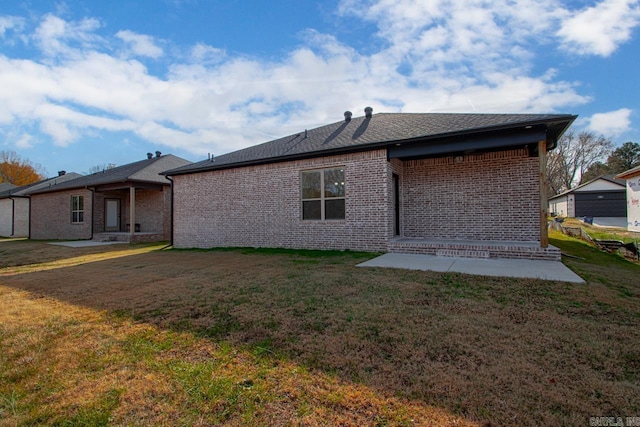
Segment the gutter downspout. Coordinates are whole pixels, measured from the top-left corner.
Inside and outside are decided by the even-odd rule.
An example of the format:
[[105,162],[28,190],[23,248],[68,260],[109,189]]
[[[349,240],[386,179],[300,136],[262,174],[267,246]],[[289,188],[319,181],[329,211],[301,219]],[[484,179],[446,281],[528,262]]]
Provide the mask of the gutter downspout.
[[170,186],[171,190],[170,205],[170,242],[169,246],[173,247],[174,239],[174,224],[173,226],[174,220],[174,182],[172,178],[168,176],[164,176],[171,182]]
[[12,212],[11,227],[11,231],[10,236],[13,237],[15,232],[15,200],[14,198],[10,196],[9,198],[12,202]]
[[92,192],[91,201],[91,233],[89,239],[89,240],[93,240],[94,230],[94,215],[95,195],[95,188],[90,188],[87,186],[84,188]]
[[32,228],[31,224],[32,220],[32,205],[30,195],[25,196],[29,199],[28,216],[28,240],[31,240],[31,232]]

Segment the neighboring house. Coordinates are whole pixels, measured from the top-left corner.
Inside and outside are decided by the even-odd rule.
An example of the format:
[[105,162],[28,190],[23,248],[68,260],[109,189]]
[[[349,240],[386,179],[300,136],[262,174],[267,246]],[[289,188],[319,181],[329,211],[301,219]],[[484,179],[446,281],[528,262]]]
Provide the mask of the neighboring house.
[[157,151],[155,157],[149,152],[147,159],[84,176],[43,190],[30,192],[31,206],[31,239],[76,239],[121,240],[135,242],[169,240],[170,236],[171,196],[170,181],[159,172],[189,164],[187,160],[171,155],[162,155]]
[[0,183],[0,194],[12,189],[17,188],[17,186],[9,183]]
[[548,246],[547,229],[547,199],[543,191],[546,151],[555,148],[557,140],[575,119],[574,115],[514,114],[375,114],[367,107],[364,117],[353,118],[346,112],[344,121],[309,130],[166,172],[174,181],[174,204],[173,245],[180,248],[236,246],[405,252],[460,256],[560,259],[559,249]]
[[630,231],[640,232],[640,165],[617,175],[616,178],[626,180],[626,198],[627,220],[627,229]]
[[558,216],[565,217],[626,217],[625,182],[621,179],[616,179],[613,174],[601,176],[569,190],[549,198],[549,212]]
[[0,236],[5,237],[29,237],[29,217],[30,201],[28,196],[29,192],[50,188],[62,183],[83,176],[76,173],[67,173],[61,170],[56,177],[47,179],[31,184],[19,187],[14,186],[10,184],[0,184]]

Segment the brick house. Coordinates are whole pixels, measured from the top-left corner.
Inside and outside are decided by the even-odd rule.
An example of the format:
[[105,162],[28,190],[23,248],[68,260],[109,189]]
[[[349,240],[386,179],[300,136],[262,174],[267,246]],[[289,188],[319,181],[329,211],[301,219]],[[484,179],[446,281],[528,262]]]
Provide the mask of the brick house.
[[166,172],[174,181],[174,217],[172,243],[178,248],[235,246],[401,252],[462,256],[560,259],[560,251],[548,245],[546,220],[547,200],[543,190],[546,151],[555,148],[558,139],[576,117],[571,115],[509,114],[375,114],[367,107],[364,117],[353,118],[347,111],[343,121],[288,136]]
[[149,152],[147,159],[102,171],[30,193],[31,207],[31,239],[51,239],[74,240],[78,239],[117,240],[139,242],[169,240],[170,236],[171,200],[171,190],[170,181],[159,172],[189,164],[187,160],[171,155],[162,155],[157,151],[155,157]]
[[626,198],[627,220],[627,229],[630,231],[640,232],[640,166],[627,170],[617,175],[616,178],[626,180]]
[[64,171],[60,171],[57,176],[34,183],[19,187],[8,184],[0,184],[0,237],[29,237],[29,223],[30,201],[28,194],[31,192],[52,187],[69,180],[83,176],[77,173],[67,173]]

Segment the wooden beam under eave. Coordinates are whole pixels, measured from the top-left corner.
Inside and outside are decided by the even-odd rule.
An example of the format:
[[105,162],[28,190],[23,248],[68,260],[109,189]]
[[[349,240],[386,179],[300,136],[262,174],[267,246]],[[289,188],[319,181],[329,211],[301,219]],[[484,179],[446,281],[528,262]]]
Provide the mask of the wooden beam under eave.
[[547,144],[546,140],[538,141],[539,174],[539,183],[540,205],[540,246],[543,248],[547,248],[549,244],[548,231],[548,205],[546,172],[547,158]]
[[130,209],[129,222],[130,226],[129,231],[130,236],[133,236],[135,232],[135,198],[136,200],[135,193],[135,188],[136,187],[132,186],[129,188],[130,196]]

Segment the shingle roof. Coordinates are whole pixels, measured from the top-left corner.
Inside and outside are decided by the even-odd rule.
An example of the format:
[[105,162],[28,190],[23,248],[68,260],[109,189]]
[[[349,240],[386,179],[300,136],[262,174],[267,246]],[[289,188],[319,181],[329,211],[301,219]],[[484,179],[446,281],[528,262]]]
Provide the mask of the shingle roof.
[[379,113],[370,118],[360,117],[323,126],[236,151],[186,166],[168,171],[166,175],[175,175],[216,169],[259,162],[263,163],[284,160],[299,156],[322,155],[344,151],[368,150],[380,145],[389,145],[398,141],[435,139],[472,133],[506,129],[530,125],[555,124],[559,126],[557,133],[561,134],[576,117],[571,115],[531,114],[464,114],[442,113]]
[[16,188],[18,187],[14,185],[9,183],[0,183],[0,194],[4,193],[3,192],[11,190]]
[[12,196],[25,196],[33,192],[54,187],[67,181],[73,180],[82,176],[83,175],[73,172],[39,181],[38,182],[19,187],[16,187],[0,192],[0,198],[6,198]]
[[189,161],[173,155],[162,155],[164,156],[142,160],[99,172],[90,175],[82,176],[76,179],[56,185],[55,187],[29,192],[31,194],[77,188],[91,187],[114,183],[135,182],[170,185],[170,181],[160,173],[173,168],[176,168],[190,164]]
[[618,185],[621,187],[621,190],[624,190],[626,184],[625,180],[621,179],[617,179],[613,174],[606,174],[597,177],[585,183],[579,185],[571,189],[565,191],[556,195],[549,197],[549,201],[566,195],[575,192],[575,191],[601,179]]

